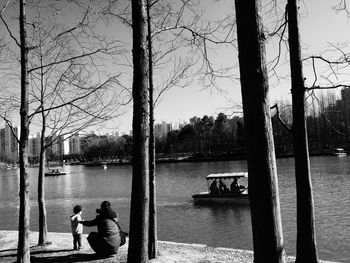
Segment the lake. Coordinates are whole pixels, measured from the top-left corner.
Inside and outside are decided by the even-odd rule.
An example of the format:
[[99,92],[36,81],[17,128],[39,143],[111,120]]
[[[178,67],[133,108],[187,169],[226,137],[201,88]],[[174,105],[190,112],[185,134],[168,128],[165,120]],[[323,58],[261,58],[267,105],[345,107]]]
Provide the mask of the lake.
[[[191,195],[207,189],[205,176],[211,173],[246,171],[246,161],[228,161],[226,162],[172,163],[161,164],[157,165],[157,201],[158,223],[158,238],[162,240],[191,243],[201,243],[216,247],[226,247],[252,250],[252,237],[249,206],[198,206],[193,204]],[[69,174],[63,176],[45,177],[46,199],[46,204],[48,216],[48,230],[52,232],[70,232],[69,218],[75,205],[80,204],[83,208],[82,218],[88,220],[95,217],[95,210],[103,200],[109,200],[117,211],[123,228],[128,229],[130,209],[131,179],[131,165],[123,166],[110,166],[105,170],[100,167],[66,166],[61,168]],[[346,262],[350,262],[350,156],[343,157],[327,156],[325,157],[311,157],[311,164],[314,194],[317,238],[317,246],[320,259]],[[295,256],[296,224],[296,197],[294,173],[294,158],[277,159],[283,231],[286,253]],[[0,230],[17,230],[19,200],[18,196],[19,170],[0,170]],[[38,168],[29,168],[30,180],[31,215],[31,230],[38,231],[37,180]],[[83,232],[87,233],[95,229],[86,227]]]

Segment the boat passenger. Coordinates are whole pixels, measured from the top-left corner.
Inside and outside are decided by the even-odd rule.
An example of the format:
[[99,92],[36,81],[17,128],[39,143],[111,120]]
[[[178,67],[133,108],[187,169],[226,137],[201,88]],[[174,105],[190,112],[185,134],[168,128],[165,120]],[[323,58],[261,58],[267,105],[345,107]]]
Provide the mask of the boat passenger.
[[233,181],[230,186],[230,191],[233,193],[242,193],[245,189],[245,187],[241,185],[238,184],[238,178],[234,178]]
[[219,189],[217,185],[217,181],[215,180],[214,179],[210,186],[210,193],[213,194],[219,194]]
[[224,194],[228,193],[229,191],[229,190],[226,185],[222,180],[221,178],[219,181],[219,193]]

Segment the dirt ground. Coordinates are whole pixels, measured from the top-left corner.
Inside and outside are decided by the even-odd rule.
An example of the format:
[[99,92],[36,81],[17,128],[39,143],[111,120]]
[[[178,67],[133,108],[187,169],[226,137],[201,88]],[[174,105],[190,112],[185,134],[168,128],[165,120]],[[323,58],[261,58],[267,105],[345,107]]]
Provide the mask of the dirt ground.
[[[36,246],[38,238],[38,232],[30,232],[31,260],[32,263],[44,263],[56,262],[60,263],[81,262],[101,263],[118,262],[123,263],[127,261],[127,253],[128,245],[127,243],[119,249],[118,254],[112,257],[103,259],[97,258],[89,246],[85,234],[83,241],[83,249],[76,251],[72,250],[72,237],[70,233],[55,233],[51,232],[47,235],[52,243],[50,245],[42,247]],[[150,261],[152,263],[209,263],[213,262],[218,263],[226,262],[237,263],[248,263],[253,262],[253,254],[251,251],[221,248],[215,248],[199,244],[189,244],[169,242],[159,241],[158,257]],[[16,262],[17,242],[18,235],[17,231],[0,231],[0,262],[8,263]],[[294,262],[294,258],[288,256],[286,262]]]

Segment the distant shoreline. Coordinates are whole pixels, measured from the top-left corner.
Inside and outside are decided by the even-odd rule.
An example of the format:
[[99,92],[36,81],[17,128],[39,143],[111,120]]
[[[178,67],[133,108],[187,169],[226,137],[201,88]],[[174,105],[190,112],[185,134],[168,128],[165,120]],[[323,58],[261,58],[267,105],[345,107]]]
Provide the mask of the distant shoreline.
[[[210,162],[231,161],[246,160],[246,154],[234,154],[226,155],[222,155],[200,156],[188,156],[174,157],[170,156],[168,157],[164,156],[164,157],[157,158],[156,163],[175,163],[194,162],[192,163],[201,162]],[[125,160],[121,161],[99,161],[83,162],[65,163],[71,165],[83,165],[89,167],[96,167],[106,165],[118,166],[123,165],[130,165],[132,164],[131,160]],[[330,152],[315,152],[310,154],[310,156],[330,156],[333,154]],[[283,154],[275,156],[277,159],[288,158],[293,158],[295,154],[291,153],[289,154]]]

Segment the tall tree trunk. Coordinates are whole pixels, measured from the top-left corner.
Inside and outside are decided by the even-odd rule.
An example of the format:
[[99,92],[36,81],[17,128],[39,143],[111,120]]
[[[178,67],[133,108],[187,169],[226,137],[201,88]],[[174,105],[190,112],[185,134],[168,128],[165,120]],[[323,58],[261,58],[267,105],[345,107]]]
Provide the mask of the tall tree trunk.
[[[44,104],[43,100],[44,96],[44,81],[43,62],[43,58],[44,57],[40,56],[40,63],[41,67],[40,72],[41,102],[42,108],[41,106],[42,112],[41,111],[42,123],[41,129],[40,148],[39,164],[38,183],[38,197],[39,219],[39,232],[38,245],[42,245],[41,246],[49,244],[47,236],[47,219],[45,201],[45,182],[44,178],[46,159],[46,147],[45,143],[46,125],[46,116],[44,110],[43,104]],[[42,45],[40,43],[40,54],[43,54],[41,49]]]
[[156,194],[155,169],[156,165],[155,160],[155,146],[154,123],[154,101],[153,97],[154,93],[153,80],[153,69],[152,36],[150,10],[150,0],[147,0],[147,14],[148,44],[148,49],[149,83],[149,112],[150,116],[149,125],[150,132],[149,143],[149,192],[150,199],[149,216],[149,238],[148,249],[149,259],[156,258],[157,252],[157,225],[156,202]]
[[38,197],[39,219],[39,234],[38,245],[44,245],[49,244],[47,237],[47,221],[45,201],[45,181],[44,179],[46,154],[45,139],[46,124],[45,119],[45,114],[43,110],[42,115],[42,123],[41,138],[39,162],[38,186]]
[[133,42],[133,92],[133,161],[132,166],[133,170],[130,219],[130,235],[128,251],[128,263],[141,263],[148,262],[149,201],[149,110],[148,106],[149,100],[148,87],[146,41],[146,0],[132,0]]
[[296,0],[288,0],[287,10],[288,14],[288,21],[290,57],[292,88],[293,120],[293,138],[295,161],[296,190],[297,194],[297,249],[296,262],[300,263],[305,262],[311,263],[318,262],[317,255],[314,222],[314,207],[312,187],[309,158],[308,143],[305,114],[305,90],[301,59],[297,7]]
[[283,239],[278,187],[275,156],[273,140],[268,91],[269,91],[267,73],[265,61],[265,55],[264,38],[262,26],[258,12],[258,4],[256,0],[235,0],[237,25],[238,44],[241,88],[242,93],[244,116],[245,129],[247,138],[249,185],[249,194],[253,236],[254,258],[254,263],[267,263],[284,262],[284,256]]
[[21,69],[21,100],[20,113],[21,129],[19,147],[20,178],[20,190],[19,194],[20,198],[18,243],[17,260],[18,263],[26,263],[30,262],[30,249],[29,245],[30,217],[29,180],[27,171],[28,157],[29,120],[28,115],[28,69],[27,71],[28,63],[28,50],[26,44],[26,29],[25,0],[19,0],[20,15],[19,19],[20,37]]

